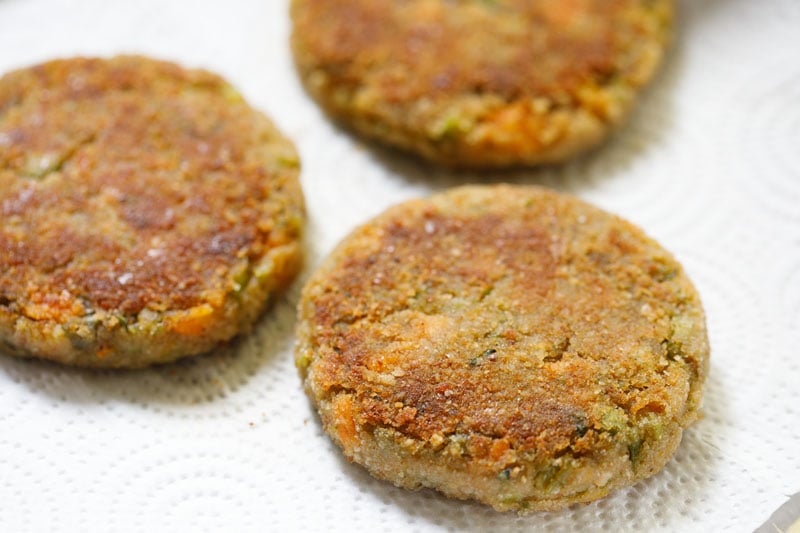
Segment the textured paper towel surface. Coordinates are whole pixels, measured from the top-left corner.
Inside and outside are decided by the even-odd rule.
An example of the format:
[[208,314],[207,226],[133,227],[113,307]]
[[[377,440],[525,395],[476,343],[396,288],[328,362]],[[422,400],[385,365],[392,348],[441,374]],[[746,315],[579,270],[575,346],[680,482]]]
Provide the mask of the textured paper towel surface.
[[375,480],[358,467],[347,463],[325,436],[300,387],[292,361],[294,310],[300,287],[308,272],[350,229],[395,202],[461,183],[493,181],[488,176],[449,174],[367,145],[330,125],[301,90],[286,46],[289,29],[286,0],[171,1],[45,0],[0,0],[0,72],[58,56],[137,52],[209,68],[229,78],[255,106],[267,112],[298,146],[304,161],[302,179],[309,207],[308,269],[250,335],[210,356],[139,372],[88,372],[0,356],[0,531],[154,531],[158,530],[291,531],[597,530],[750,531],[800,488],[800,353],[800,3],[796,0],[686,0],[680,5],[679,32],[667,64],[626,127],[600,151],[561,168],[499,175],[498,180],[542,184],[573,193],[634,221],[679,257],[698,287],[706,307],[712,347],[711,372],[706,391],[705,418],[687,432],[674,460],[658,475],[595,504],[522,518],[442,497],[430,491],[408,492]]

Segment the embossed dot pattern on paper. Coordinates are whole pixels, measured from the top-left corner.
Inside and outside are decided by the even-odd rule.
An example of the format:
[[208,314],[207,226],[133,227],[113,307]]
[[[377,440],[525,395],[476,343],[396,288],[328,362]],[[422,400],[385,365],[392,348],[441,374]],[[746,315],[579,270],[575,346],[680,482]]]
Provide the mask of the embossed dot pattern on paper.
[[[678,34],[662,71],[640,101],[628,124],[600,149],[565,166],[497,175],[448,173],[366,143],[332,125],[302,90],[288,48],[288,1],[280,0],[107,2],[102,0],[0,0],[0,73],[60,56],[141,53],[219,72],[237,86],[253,106],[267,113],[297,146],[303,159],[302,180],[309,211],[306,272],[258,323],[253,333],[212,354],[172,365],[134,372],[90,372],[0,356],[0,531],[422,531],[752,531],[800,487],[800,410],[797,405],[800,304],[800,6],[796,0],[679,0]],[[347,463],[326,437],[301,388],[292,359],[296,301],[310,270],[354,227],[394,203],[464,183],[497,181],[540,184],[569,192],[634,221],[678,257],[695,283],[706,307],[712,352],[703,419],[688,431],[675,457],[660,474],[593,504],[524,517],[497,513],[478,504],[449,500],[430,491],[408,492],[371,478],[363,469]]]

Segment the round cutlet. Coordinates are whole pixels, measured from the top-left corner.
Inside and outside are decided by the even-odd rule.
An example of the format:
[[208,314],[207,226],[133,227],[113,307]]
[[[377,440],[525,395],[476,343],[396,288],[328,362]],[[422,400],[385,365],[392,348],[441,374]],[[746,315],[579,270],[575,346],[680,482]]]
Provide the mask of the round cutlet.
[[684,429],[697,419],[709,355],[704,315],[698,295],[677,260],[635,226],[572,197],[535,187],[469,186],[395,206],[349,235],[323,263],[304,288],[300,303],[296,362],[326,431],[349,459],[366,467],[373,475],[409,489],[430,487],[453,497],[479,500],[499,510],[555,510],[577,502],[588,502],[658,472],[675,452]]
[[111,59],[78,58],[53,61],[5,74],[0,82],[0,349],[19,355],[38,357],[73,365],[96,367],[139,367],[203,352],[247,329],[263,309],[271,293],[285,286],[299,269],[301,252],[299,241],[304,213],[296,151],[263,114],[253,110],[229,84],[214,74],[141,57],[118,57]]
[[363,134],[449,166],[494,167],[560,162],[599,143],[627,114],[639,89],[650,80],[663,55],[673,20],[673,0],[292,0],[293,48],[299,72],[310,93],[330,114]]

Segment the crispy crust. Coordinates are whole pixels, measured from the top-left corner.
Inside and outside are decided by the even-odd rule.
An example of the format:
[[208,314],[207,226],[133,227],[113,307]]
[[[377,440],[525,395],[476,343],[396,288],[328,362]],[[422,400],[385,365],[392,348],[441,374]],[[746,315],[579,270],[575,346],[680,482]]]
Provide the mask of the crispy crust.
[[675,259],[636,227],[575,198],[533,187],[471,186],[396,206],[350,234],[307,282],[300,301],[296,357],[307,391],[319,410],[324,427],[349,459],[365,466],[373,475],[407,488],[431,487],[453,497],[477,499],[499,510],[550,510],[593,500],[659,471],[677,449],[684,428],[697,419],[709,353],[704,314],[696,291]]
[[286,285],[299,269],[301,252],[299,244],[304,208],[298,177],[298,159],[293,147],[262,114],[253,110],[230,85],[214,74],[141,57],[61,59],[10,73],[0,79],[0,274],[0,339],[8,352],[82,366],[105,367],[138,367],[204,352],[250,326],[265,305],[270,293]]
[[649,82],[664,52],[673,18],[673,0],[457,0],[414,0],[399,2],[368,0],[292,0],[293,48],[298,68],[308,90],[329,113],[365,135],[447,165],[470,167],[495,167],[560,162],[599,143],[626,116],[640,87]]

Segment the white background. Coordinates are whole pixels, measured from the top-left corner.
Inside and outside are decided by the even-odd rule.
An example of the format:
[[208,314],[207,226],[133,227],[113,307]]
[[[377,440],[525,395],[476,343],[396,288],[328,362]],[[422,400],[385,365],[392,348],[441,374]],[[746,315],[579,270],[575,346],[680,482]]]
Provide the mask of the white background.
[[[490,175],[449,174],[361,142],[329,124],[301,89],[287,47],[289,27],[286,0],[216,1],[0,0],[0,72],[60,56],[142,53],[211,69],[225,76],[295,141],[303,158],[302,180],[309,210],[307,270],[250,335],[228,349],[181,363],[139,372],[88,372],[0,356],[0,531],[282,531],[597,530],[748,531],[760,524],[791,494],[800,490],[800,353],[800,0],[688,0],[681,2],[676,41],[665,67],[622,132],[595,154],[560,168]],[[696,284],[706,305],[712,348],[712,362],[703,420],[687,432],[675,459],[659,475],[595,504],[523,517],[498,513],[477,504],[449,500],[429,491],[407,492],[373,479],[360,468],[347,463],[327,439],[302,392],[292,361],[294,310],[300,287],[310,270],[350,229],[398,201],[461,183],[491,181],[542,184],[570,192],[636,222],[680,258]]]

